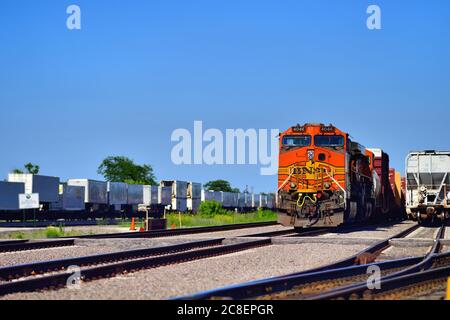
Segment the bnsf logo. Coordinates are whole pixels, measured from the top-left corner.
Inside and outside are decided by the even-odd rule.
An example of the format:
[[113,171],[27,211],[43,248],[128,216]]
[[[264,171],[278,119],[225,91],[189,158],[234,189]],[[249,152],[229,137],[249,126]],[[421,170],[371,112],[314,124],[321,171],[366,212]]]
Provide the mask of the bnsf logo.
[[294,167],[296,168],[291,168],[291,173],[296,174],[304,174],[302,175],[310,174],[325,173],[328,171],[324,168],[305,167]]

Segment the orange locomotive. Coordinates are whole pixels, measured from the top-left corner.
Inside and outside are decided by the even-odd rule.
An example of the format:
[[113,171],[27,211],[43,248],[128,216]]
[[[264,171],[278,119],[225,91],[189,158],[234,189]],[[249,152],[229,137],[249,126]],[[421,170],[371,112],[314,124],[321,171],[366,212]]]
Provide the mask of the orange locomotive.
[[320,124],[306,124],[292,127],[280,135],[279,175],[278,180],[278,218],[280,223],[286,226],[302,227],[315,226],[336,226],[344,224],[366,221],[380,214],[386,214],[386,207],[379,178],[374,167],[375,154],[349,138],[349,135],[331,125],[327,126]]

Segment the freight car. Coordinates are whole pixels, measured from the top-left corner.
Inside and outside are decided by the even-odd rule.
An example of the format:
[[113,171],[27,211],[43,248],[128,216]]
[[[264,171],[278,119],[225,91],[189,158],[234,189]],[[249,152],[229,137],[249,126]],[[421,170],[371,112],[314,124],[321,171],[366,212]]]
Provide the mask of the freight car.
[[84,200],[87,211],[91,213],[99,212],[103,213],[108,211],[108,187],[107,182],[98,181],[86,179],[70,179],[66,182],[68,186],[75,186],[84,187],[85,193]]
[[[169,180],[162,180],[159,187],[154,186],[131,184],[116,182],[106,182],[87,179],[70,179],[65,183],[59,184],[59,178],[31,175],[10,175],[9,179],[16,182],[0,182],[0,220],[19,220],[24,219],[51,220],[63,219],[74,220],[83,220],[99,218],[118,218],[139,216],[144,208],[151,214],[156,211],[159,215],[165,209],[173,211],[196,213],[201,202],[214,200],[220,203],[225,209],[246,212],[261,208],[274,209],[275,197],[271,195],[256,195],[248,193],[238,193],[203,190],[200,183]],[[42,197],[41,209],[37,210],[19,210],[18,195],[27,192],[39,193]]]
[[406,209],[409,217],[420,222],[431,220],[438,218],[442,220],[448,219],[450,212],[450,152],[444,151],[433,151],[411,152],[406,159]]
[[188,183],[184,181],[168,180],[163,180],[160,184],[161,187],[171,187],[172,191],[171,210],[181,212],[187,212],[187,195]]
[[389,165],[388,156],[379,149],[375,153],[351,139],[348,134],[331,125],[327,126],[320,124],[307,124],[293,126],[280,135],[279,175],[278,180],[278,219],[281,224],[298,228],[312,226],[335,226],[368,221],[381,216],[388,217],[394,217],[400,214],[392,204],[394,199],[389,195],[392,189],[389,184]]
[[25,184],[18,182],[8,182],[0,181],[0,211],[12,211],[12,212],[20,210],[19,205],[19,194],[23,194],[25,191]]
[[202,183],[188,182],[187,189],[187,210],[193,213],[197,213],[198,210],[201,204],[202,190]]
[[59,189],[60,179],[57,177],[44,176],[40,175],[28,174],[17,174],[13,173],[8,175],[8,182],[17,182],[24,183],[25,187],[25,193],[38,193],[40,201],[45,210],[49,208],[51,202],[58,202],[59,194]]

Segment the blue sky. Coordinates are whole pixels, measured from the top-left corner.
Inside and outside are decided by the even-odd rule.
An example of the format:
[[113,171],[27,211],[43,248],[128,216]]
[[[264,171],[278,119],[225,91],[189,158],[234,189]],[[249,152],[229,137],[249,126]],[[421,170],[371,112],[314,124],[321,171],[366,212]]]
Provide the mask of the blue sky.
[[[199,0],[187,1],[155,0],[129,1],[97,0],[45,1],[3,0],[0,6],[0,176],[30,161],[41,165],[43,174],[72,178],[97,178],[96,169],[103,158],[109,155],[126,155],[141,163],[153,164],[158,179],[180,179],[204,182],[218,178],[228,179],[236,187],[254,186],[256,192],[276,190],[276,177],[260,177],[258,166],[174,166],[170,158],[173,143],[169,140],[173,129],[192,128],[194,120],[202,120],[206,128],[278,128],[283,130],[296,123],[311,122],[332,123],[350,134],[363,145],[380,147],[390,154],[392,165],[403,171],[405,154],[412,149],[449,149],[450,87],[450,4],[449,0],[417,1],[331,1]],[[366,8],[371,4],[380,5],[382,12],[382,30],[372,32],[366,28]],[[80,5],[82,14],[82,30],[70,31],[66,28],[66,8],[71,4]]]

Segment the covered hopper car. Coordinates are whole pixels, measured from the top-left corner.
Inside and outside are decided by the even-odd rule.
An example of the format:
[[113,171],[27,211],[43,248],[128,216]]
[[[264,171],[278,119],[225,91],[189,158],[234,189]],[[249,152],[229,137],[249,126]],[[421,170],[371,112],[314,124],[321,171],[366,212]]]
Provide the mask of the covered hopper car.
[[436,218],[444,220],[449,218],[450,212],[450,152],[446,151],[421,151],[419,152],[411,152],[406,159],[406,184],[405,188],[406,198],[406,209],[409,217],[420,222]]

